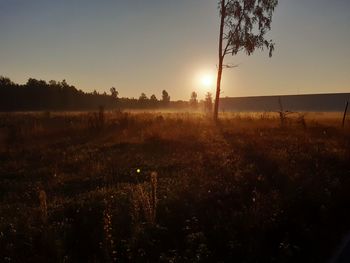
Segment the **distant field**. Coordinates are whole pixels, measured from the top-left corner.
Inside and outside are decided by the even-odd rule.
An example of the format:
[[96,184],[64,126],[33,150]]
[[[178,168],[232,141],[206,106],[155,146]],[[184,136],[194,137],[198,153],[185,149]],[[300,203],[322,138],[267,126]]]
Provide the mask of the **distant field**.
[[214,125],[208,116],[201,113],[149,112],[82,112],[68,113],[43,112],[29,113],[0,114],[0,262],[328,262],[350,230],[350,121],[341,129],[342,113],[321,113],[291,114],[282,128],[278,113],[222,113],[220,124]]

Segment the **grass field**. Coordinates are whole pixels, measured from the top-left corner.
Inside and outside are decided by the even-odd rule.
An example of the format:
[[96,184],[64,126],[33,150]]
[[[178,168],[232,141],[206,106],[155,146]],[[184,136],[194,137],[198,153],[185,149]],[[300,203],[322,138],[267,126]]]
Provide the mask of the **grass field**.
[[292,115],[284,127],[280,127],[279,116],[269,113],[222,114],[220,124],[215,125],[202,113],[137,113],[107,112],[102,115],[95,113],[32,113],[0,114],[0,262],[328,262],[350,230],[350,138],[349,121],[345,129],[341,128],[341,113],[305,115],[304,122]]

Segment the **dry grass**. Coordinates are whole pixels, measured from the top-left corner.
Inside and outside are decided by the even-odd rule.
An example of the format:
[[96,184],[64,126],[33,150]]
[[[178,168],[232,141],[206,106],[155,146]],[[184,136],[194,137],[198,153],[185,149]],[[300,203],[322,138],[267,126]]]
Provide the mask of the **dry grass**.
[[281,128],[278,113],[222,113],[220,124],[216,126],[206,116],[199,113],[143,112],[126,113],[120,112],[105,112],[102,125],[96,124],[91,116],[97,116],[95,121],[100,122],[103,117],[89,113],[46,113],[0,114],[0,261],[17,262],[246,262],[327,262],[350,229],[350,214],[347,208],[350,201],[350,124],[348,120],[346,129],[341,129],[341,113],[309,113],[304,116],[305,125],[301,123],[298,115],[289,117],[286,127]]

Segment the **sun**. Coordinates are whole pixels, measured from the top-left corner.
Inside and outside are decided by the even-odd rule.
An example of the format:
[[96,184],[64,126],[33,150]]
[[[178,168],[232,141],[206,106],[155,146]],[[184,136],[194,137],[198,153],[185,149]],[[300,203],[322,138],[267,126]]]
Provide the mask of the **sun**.
[[213,73],[201,73],[199,77],[199,81],[202,86],[202,87],[206,88],[210,88],[214,86],[215,77]]

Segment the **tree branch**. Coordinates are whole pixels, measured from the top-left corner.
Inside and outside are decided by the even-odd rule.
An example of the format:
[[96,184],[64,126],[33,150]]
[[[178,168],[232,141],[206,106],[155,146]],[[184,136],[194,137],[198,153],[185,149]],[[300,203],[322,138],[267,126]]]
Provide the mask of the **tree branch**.
[[[232,34],[231,32],[233,31],[231,29],[227,37],[227,41],[225,49],[224,50],[223,57],[224,59],[225,55],[231,53],[233,51],[233,47],[231,51],[231,52],[227,52],[229,48],[231,40],[230,42],[230,36],[234,35],[238,32],[238,28],[240,28],[242,21],[243,18],[245,14],[245,10],[243,9],[242,13],[234,30]],[[240,51],[239,49],[238,52]]]
[[239,64],[227,64],[223,65],[223,68],[232,69],[230,68],[235,68],[239,66]]

